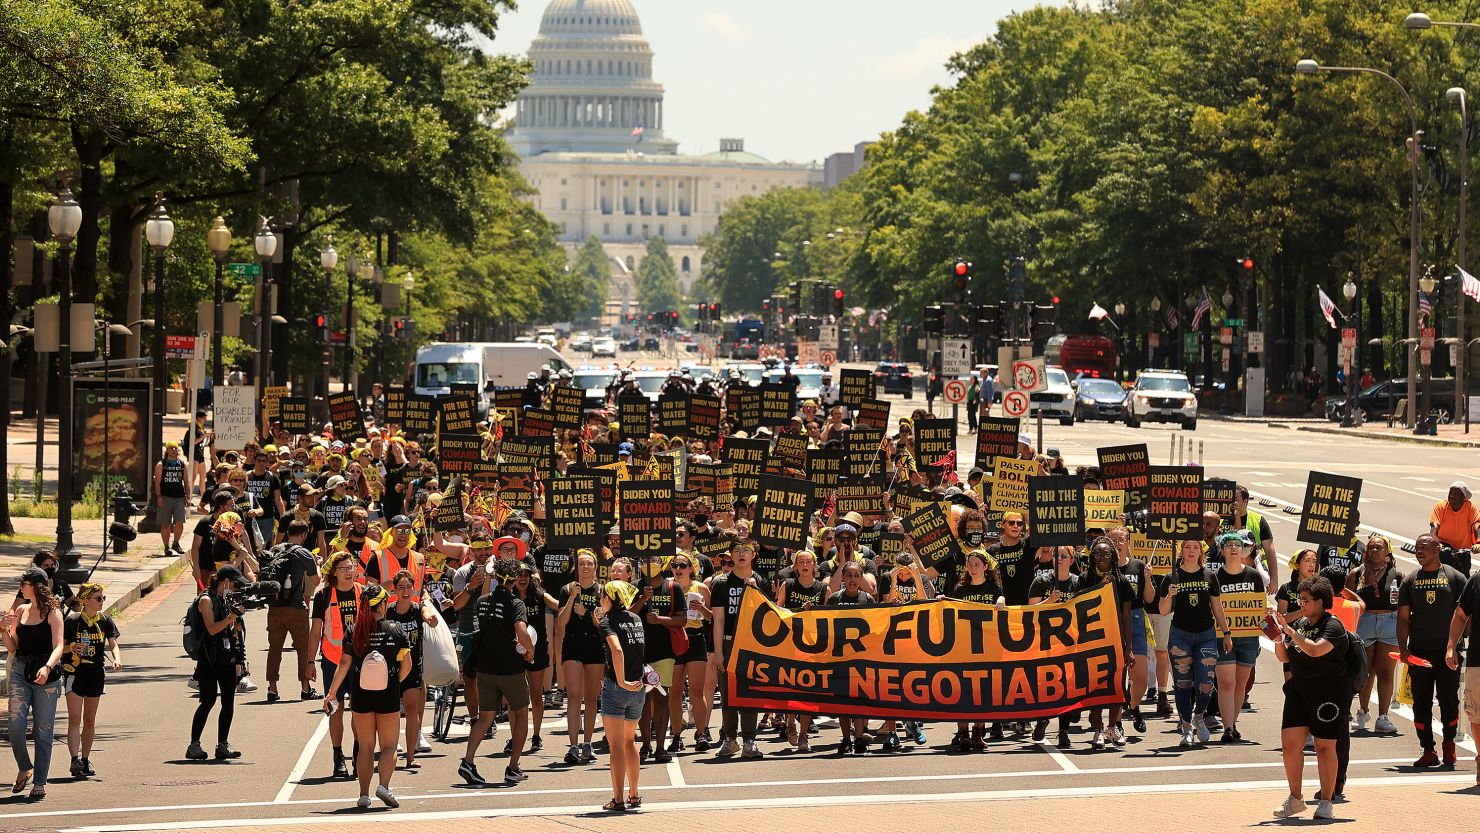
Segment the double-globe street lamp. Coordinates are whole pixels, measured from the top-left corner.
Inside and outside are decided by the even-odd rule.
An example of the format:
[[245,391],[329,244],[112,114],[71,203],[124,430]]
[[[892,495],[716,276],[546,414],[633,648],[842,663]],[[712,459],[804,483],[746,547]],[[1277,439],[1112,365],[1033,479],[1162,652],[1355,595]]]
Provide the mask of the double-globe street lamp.
[[1355,427],[1360,425],[1362,420],[1361,411],[1357,406],[1356,395],[1357,389],[1356,380],[1360,372],[1360,331],[1360,309],[1356,302],[1358,287],[1350,273],[1342,288],[1342,293],[1348,304],[1349,315],[1348,320],[1357,338],[1353,343],[1352,354],[1345,369],[1347,386],[1346,411],[1341,423],[1341,427]]
[[332,339],[327,316],[328,304],[332,274],[338,263],[338,255],[332,244],[332,235],[326,237],[325,245],[320,254],[321,267],[324,273],[323,295],[325,312],[315,315],[323,315],[323,326],[319,328],[322,338],[322,358],[320,380],[321,395],[327,400],[331,377],[332,353]]
[[[1408,108],[1410,123],[1409,147],[1411,188],[1410,201],[1410,242],[1408,296],[1410,300],[1407,328],[1409,338],[1416,338],[1418,327],[1417,307],[1415,303],[1418,282],[1419,242],[1421,235],[1421,185],[1419,173],[1421,155],[1418,148],[1422,140],[1417,121],[1417,108],[1405,87],[1391,75],[1378,69],[1363,67],[1325,66],[1312,59],[1302,59],[1295,64],[1295,73],[1303,75],[1313,75],[1322,72],[1372,75],[1386,80],[1400,92]],[[1412,391],[1417,389],[1418,366],[1417,357],[1409,353],[1407,365],[1407,390]],[[1405,426],[1412,427],[1417,422],[1411,395],[1405,416]]]
[[232,238],[231,231],[226,225],[223,217],[218,215],[213,220],[212,226],[207,233],[207,241],[215,262],[214,300],[211,342],[212,378],[213,389],[221,386],[224,382],[222,359],[222,343],[224,292],[224,266],[228,257]]
[[269,382],[265,378],[271,367],[269,356],[273,312],[270,307],[271,291],[268,282],[269,267],[278,247],[278,236],[271,230],[269,217],[260,217],[259,226],[253,238],[254,250],[261,267],[261,272],[256,282],[255,302],[257,319],[257,353],[254,369],[254,376],[257,401],[261,401],[264,395],[264,386]]

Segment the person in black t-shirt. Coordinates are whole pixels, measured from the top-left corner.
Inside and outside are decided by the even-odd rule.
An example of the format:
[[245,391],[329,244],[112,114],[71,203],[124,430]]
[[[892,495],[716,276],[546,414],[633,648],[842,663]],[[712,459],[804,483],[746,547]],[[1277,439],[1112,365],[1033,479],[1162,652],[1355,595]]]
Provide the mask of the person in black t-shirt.
[[105,668],[116,672],[122,668],[121,652],[118,645],[119,630],[109,615],[103,612],[105,597],[103,584],[84,583],[79,588],[80,609],[66,614],[64,621],[64,649],[61,660],[68,713],[67,743],[71,757],[71,773],[74,778],[87,778],[97,775],[89,762],[95,731],[97,710],[105,688]]
[[1001,525],[1001,534],[997,542],[988,547],[988,552],[995,561],[1003,582],[1003,593],[1009,605],[1023,605],[1028,603],[1030,589],[1035,573],[1032,554],[1028,551],[1025,539],[1025,522],[1021,513],[1009,511],[1003,514]]
[[[764,594],[765,590],[753,568],[757,544],[747,539],[735,540],[731,550],[733,568],[724,580],[714,583],[712,608],[714,612],[713,641],[716,647],[712,660],[717,679],[717,686],[722,694],[723,719],[721,748],[718,752],[718,757],[731,757],[738,751],[745,758],[760,758],[763,753],[756,747],[755,738],[759,714],[756,710],[737,708],[729,703],[725,678],[729,658],[744,595],[747,588],[752,587]],[[743,745],[736,741],[737,731],[743,740]]]
[[1307,735],[1314,736],[1321,800],[1315,813],[1316,818],[1332,818],[1331,800],[1338,780],[1337,740],[1346,730],[1353,688],[1344,661],[1347,635],[1341,622],[1329,612],[1334,600],[1332,588],[1326,578],[1305,578],[1299,586],[1301,615],[1295,622],[1280,625],[1285,638],[1275,644],[1276,657],[1289,664],[1291,676],[1284,685],[1285,702],[1281,726],[1281,747],[1290,795],[1274,814],[1282,819],[1303,813],[1306,806],[1302,796],[1302,783],[1305,763],[1303,749]]
[[[1473,617],[1480,613],[1480,579],[1473,575],[1467,582],[1460,596],[1451,622],[1446,653],[1446,665],[1457,673],[1460,666],[1460,653],[1459,644],[1469,630]],[[1471,737],[1480,736],[1480,649],[1476,649],[1472,644],[1464,672],[1465,692],[1464,708],[1471,726]],[[1480,783],[1480,760],[1477,760],[1477,783]]]
[[[1459,672],[1445,661],[1452,621],[1466,582],[1463,574],[1440,561],[1441,544],[1436,536],[1424,533],[1415,540],[1416,556],[1420,566],[1401,583],[1399,591],[1397,634],[1401,662],[1408,663],[1413,692],[1413,710],[1415,731],[1423,751],[1414,767],[1438,766],[1441,760],[1435,753],[1431,721],[1433,704],[1437,697],[1443,729],[1443,765],[1453,767],[1457,760],[1456,741],[1459,715]],[[1409,662],[1410,655],[1426,661],[1423,665]]]
[[[1139,608],[1140,602],[1136,588],[1121,572],[1118,562],[1118,554],[1114,540],[1102,535],[1092,543],[1089,549],[1089,568],[1081,583],[1080,596],[1106,585],[1113,587],[1123,649],[1128,669],[1137,665],[1137,658],[1132,650],[1130,621],[1132,609]],[[1107,743],[1122,749],[1127,741],[1120,726],[1122,704],[1108,706],[1108,724],[1103,720],[1105,707],[1096,707],[1091,711],[1090,724],[1095,733],[1092,743],[1092,749],[1103,750]]]
[[606,656],[605,669],[601,691],[601,715],[611,754],[610,772],[614,797],[602,809],[619,812],[629,807],[640,807],[642,800],[639,790],[640,762],[635,737],[637,723],[643,712],[646,700],[644,680],[645,631],[641,617],[630,610],[637,598],[637,589],[625,581],[615,580],[606,583],[602,588],[598,618]]
[[[324,707],[326,714],[337,707],[339,690],[349,687],[354,735],[360,740],[355,767],[360,789],[359,808],[370,806],[369,787],[372,774],[378,774],[379,784],[374,794],[390,808],[399,807],[399,802],[388,786],[397,762],[396,754],[382,754],[377,765],[374,759],[375,749],[393,750],[397,742],[402,683],[411,673],[412,664],[410,647],[400,627],[385,620],[390,595],[383,587],[371,585],[361,594],[352,635],[345,645],[332,682],[327,686]],[[378,680],[374,668],[383,665],[384,681]]]
[[[1075,549],[1071,545],[1048,548],[1053,554],[1053,571],[1036,573],[1030,586],[1028,605],[1061,603],[1070,600],[1080,591],[1080,578],[1071,571],[1076,559]],[[1069,728],[1076,712],[1067,712],[1058,716],[1058,734],[1055,742],[1059,749],[1070,749]],[[1045,738],[1049,720],[1041,717],[1036,723],[1033,734],[1033,741],[1042,742]]]
[[501,557],[493,564],[497,583],[488,594],[479,599],[477,606],[478,635],[474,656],[480,699],[480,717],[470,730],[465,754],[457,772],[472,786],[484,783],[473,763],[479,745],[496,718],[501,702],[507,702],[513,742],[503,781],[512,786],[528,779],[518,765],[529,732],[528,714],[530,695],[528,680],[524,673],[525,657],[532,656],[534,649],[532,632],[528,625],[526,605],[511,591],[519,575],[519,563],[513,557]]
[[1233,643],[1223,613],[1217,583],[1203,562],[1204,548],[1201,541],[1190,539],[1180,541],[1178,566],[1174,568],[1161,592],[1160,613],[1171,616],[1169,646],[1183,749],[1208,741],[1211,735],[1205,717],[1212,691],[1219,650],[1231,651]]
[[1362,560],[1346,577],[1346,587],[1355,592],[1363,604],[1363,611],[1358,622],[1358,632],[1366,646],[1370,672],[1362,691],[1358,696],[1359,710],[1353,719],[1356,731],[1365,729],[1369,715],[1366,709],[1375,686],[1378,700],[1378,717],[1372,729],[1379,734],[1393,734],[1397,731],[1388,714],[1395,683],[1396,661],[1392,656],[1398,646],[1396,624],[1400,587],[1406,576],[1398,567],[1388,538],[1374,533],[1364,544]]
[[397,572],[389,583],[394,590],[395,603],[388,610],[386,619],[401,629],[410,647],[411,672],[402,683],[402,706],[406,716],[405,743],[405,766],[409,769],[416,767],[415,753],[431,750],[421,733],[422,719],[426,695],[422,673],[423,644],[427,626],[435,627],[436,622],[429,609],[422,604],[413,602],[416,582],[412,572],[403,569]]
[[312,555],[305,547],[309,532],[307,524],[295,518],[287,523],[285,529],[286,540],[263,557],[265,561],[280,554],[287,559],[287,573],[276,577],[284,587],[278,598],[269,598],[267,616],[269,649],[265,676],[268,684],[267,700],[274,703],[280,699],[277,686],[285,639],[291,637],[297,665],[301,700],[311,700],[316,696],[311,684],[312,653],[310,635],[311,628],[308,605],[320,581],[317,564]]
[[675,658],[670,630],[683,628],[687,620],[687,606],[684,594],[671,579],[664,576],[661,560],[649,559],[642,567],[649,575],[632,610],[642,617],[645,634],[645,661],[659,675],[659,684],[667,693],[654,689],[647,692],[646,703],[639,727],[644,738],[639,760],[652,756],[657,763],[671,762],[671,753],[665,747],[670,711],[669,695],[675,690],[682,691],[682,686],[673,686]]

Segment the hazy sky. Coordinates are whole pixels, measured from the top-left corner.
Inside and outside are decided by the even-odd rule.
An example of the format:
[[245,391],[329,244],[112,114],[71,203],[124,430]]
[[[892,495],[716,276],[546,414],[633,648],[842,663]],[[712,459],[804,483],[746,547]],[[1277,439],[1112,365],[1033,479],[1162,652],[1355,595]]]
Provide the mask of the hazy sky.
[[[678,140],[682,154],[716,151],[720,137],[743,137],[748,150],[775,160],[816,161],[897,127],[906,111],[928,107],[931,87],[951,81],[943,65],[950,55],[991,35],[998,20],[1011,12],[1041,4],[1038,0],[917,0],[901,3],[872,0],[748,0],[742,3],[713,0],[632,0],[654,52],[654,79],[665,87],[665,135]],[[519,10],[504,15],[492,51],[525,54],[549,0],[519,0]]]

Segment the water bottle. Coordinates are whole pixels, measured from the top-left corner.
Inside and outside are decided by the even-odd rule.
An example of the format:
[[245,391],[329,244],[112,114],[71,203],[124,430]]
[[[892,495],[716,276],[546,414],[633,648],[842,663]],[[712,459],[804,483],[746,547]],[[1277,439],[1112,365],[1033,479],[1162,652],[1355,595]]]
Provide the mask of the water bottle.
[[1399,581],[1395,577],[1391,583],[1389,594],[1389,605],[1396,609],[1399,599]]

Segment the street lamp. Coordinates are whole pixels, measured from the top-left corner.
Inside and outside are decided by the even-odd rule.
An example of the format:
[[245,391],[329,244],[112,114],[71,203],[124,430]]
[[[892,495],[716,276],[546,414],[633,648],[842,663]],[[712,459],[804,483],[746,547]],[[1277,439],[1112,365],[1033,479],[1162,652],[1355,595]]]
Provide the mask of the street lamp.
[[267,274],[270,263],[277,250],[277,237],[270,228],[270,218],[259,216],[259,225],[253,240],[255,254],[260,262],[261,272],[256,282],[254,302],[257,319],[257,333],[258,347],[254,370],[255,385],[257,398],[260,403],[264,394],[265,374],[271,365],[268,356],[268,332],[271,325],[266,312]]
[[214,290],[214,302],[212,336],[212,387],[220,387],[224,382],[222,360],[222,343],[224,292],[224,265],[227,258],[232,236],[224,221],[224,217],[217,215],[207,235],[208,243],[216,264]]
[[[1347,388],[1346,413],[1341,423],[1341,427],[1355,427],[1361,424],[1360,410],[1356,402],[1356,377],[1359,372],[1359,349],[1354,341],[1351,354],[1345,367]],[[1349,318],[1353,330],[1357,331],[1359,310],[1356,304],[1358,289],[1352,274],[1348,272],[1348,277],[1342,288],[1342,293],[1348,304]]]
[[332,359],[332,340],[327,318],[328,304],[332,274],[338,263],[338,255],[332,244],[332,235],[328,235],[320,255],[320,260],[324,275],[324,284],[323,289],[325,324],[323,336],[320,388],[325,399],[329,393]]
[[[1417,123],[1417,108],[1405,87],[1390,74],[1373,68],[1359,67],[1324,66],[1311,59],[1304,59],[1297,62],[1295,69],[1296,74],[1311,75],[1322,72],[1375,75],[1391,83],[1401,94],[1407,106],[1410,123],[1410,134],[1408,141],[1411,150],[1410,157],[1411,192],[1410,197],[1410,241],[1408,294],[1410,301],[1414,301],[1418,283],[1419,242],[1421,235],[1421,185],[1419,175],[1421,155],[1418,151],[1422,136]],[[1416,390],[1418,373],[1417,357],[1409,352],[1407,370],[1408,391]],[[1404,25],[1411,29],[1424,29],[1434,24],[1425,14],[1417,13],[1408,17]],[[1418,338],[1417,304],[1410,303],[1407,329],[1409,338]],[[1418,420],[1410,398],[1405,425],[1412,427]]]
[[65,181],[48,211],[48,225],[52,236],[59,243],[58,268],[60,333],[59,338],[59,369],[62,386],[59,393],[57,550],[60,570],[66,580],[73,580],[80,569],[79,555],[73,543],[71,519],[72,505],[73,435],[72,431],[71,310],[72,287],[69,266],[70,244],[79,231],[82,220],[82,211]]
[[[1468,199],[1468,152],[1467,133],[1468,129],[1467,94],[1463,87],[1451,87],[1446,92],[1446,99],[1458,105],[1461,117],[1459,134],[1460,188],[1458,211],[1457,265],[1460,270],[1466,270],[1467,215],[1466,210]],[[1468,387],[1467,381],[1468,365],[1467,349],[1458,349],[1456,353],[1455,372],[1454,417],[1456,421],[1463,412],[1466,434],[1469,428]],[[1465,295],[1462,289],[1463,277],[1461,274],[1461,291],[1456,293],[1455,322],[1456,326],[1455,337],[1458,345],[1466,345]]]
[[158,453],[163,446],[163,429],[166,400],[167,374],[167,359],[165,353],[167,326],[165,315],[164,263],[166,251],[172,243],[175,229],[174,223],[166,209],[163,193],[155,193],[155,206],[145,223],[145,237],[155,256],[154,313],[153,349],[154,419],[152,423],[150,453]]
[[[1413,429],[1414,434],[1436,434],[1436,429],[1432,427],[1431,351],[1428,352],[1429,362],[1422,362],[1422,409]],[[1431,300],[1438,283],[1433,276],[1433,269],[1430,265],[1419,282],[1419,290]],[[1410,300],[1416,310],[1418,305],[1416,297]],[[1423,350],[1420,332],[1419,352],[1423,356]]]

